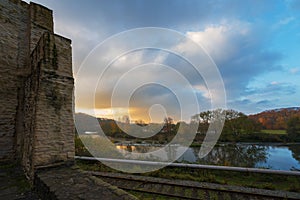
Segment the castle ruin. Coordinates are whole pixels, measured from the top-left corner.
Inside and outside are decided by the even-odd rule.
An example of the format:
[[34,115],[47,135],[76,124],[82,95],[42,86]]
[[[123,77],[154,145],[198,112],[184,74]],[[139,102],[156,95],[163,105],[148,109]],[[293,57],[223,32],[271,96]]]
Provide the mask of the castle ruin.
[[37,4],[33,3],[28,4],[20,0],[0,0],[0,7],[0,111],[0,161],[15,161],[23,166],[28,176],[32,178],[36,169],[40,168],[68,162],[73,162],[75,153],[74,146],[73,96],[74,82],[72,71],[72,59],[71,40],[55,34],[53,30],[53,20],[52,11],[47,8]]

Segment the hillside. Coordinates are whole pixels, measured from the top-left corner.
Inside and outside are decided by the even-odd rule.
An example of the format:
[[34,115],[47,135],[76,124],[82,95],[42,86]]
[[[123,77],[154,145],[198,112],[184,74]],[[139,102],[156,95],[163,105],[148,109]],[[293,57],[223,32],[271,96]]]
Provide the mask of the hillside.
[[263,127],[261,128],[266,129],[270,129],[277,130],[282,129],[282,130],[287,128],[287,123],[290,118],[293,117],[297,116],[300,117],[300,107],[291,107],[289,108],[283,108],[270,110],[264,111],[260,113],[254,115],[250,115],[249,118],[261,123]]

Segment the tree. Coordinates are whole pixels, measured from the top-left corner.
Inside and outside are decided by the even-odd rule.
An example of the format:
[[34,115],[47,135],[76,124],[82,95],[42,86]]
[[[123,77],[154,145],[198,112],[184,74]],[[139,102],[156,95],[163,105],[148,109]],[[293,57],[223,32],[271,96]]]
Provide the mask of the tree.
[[142,127],[144,126],[148,126],[147,125],[144,121],[140,119],[141,120],[137,120],[136,119],[135,124]]
[[204,134],[206,133],[209,126],[209,124],[212,119],[212,112],[210,111],[205,111],[198,114],[197,114],[191,117],[191,121],[192,123],[196,123],[199,124],[197,132],[202,133],[200,134]]
[[297,140],[297,141],[300,140],[300,117],[294,117],[290,118],[290,119],[287,124],[287,133],[289,138],[294,141]]
[[225,121],[224,127],[223,130],[223,134],[228,135],[235,136],[239,135],[243,132],[244,128],[244,127],[247,123],[247,121],[248,117],[244,114],[243,113],[230,109],[232,110],[226,110]]
[[167,134],[170,135],[173,129],[174,124],[173,123],[173,119],[170,117],[166,117],[164,120],[164,129]]
[[130,119],[128,115],[126,115],[122,116],[122,119],[120,120],[118,120],[126,124],[130,124]]

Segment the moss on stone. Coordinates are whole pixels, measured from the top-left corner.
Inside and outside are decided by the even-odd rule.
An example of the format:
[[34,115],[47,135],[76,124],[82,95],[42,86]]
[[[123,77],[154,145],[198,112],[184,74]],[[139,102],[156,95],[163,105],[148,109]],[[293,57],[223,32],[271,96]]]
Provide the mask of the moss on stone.
[[56,46],[54,43],[52,51],[52,57],[53,55],[52,60],[52,64],[54,69],[57,70],[58,68],[58,60],[57,62],[58,55]]

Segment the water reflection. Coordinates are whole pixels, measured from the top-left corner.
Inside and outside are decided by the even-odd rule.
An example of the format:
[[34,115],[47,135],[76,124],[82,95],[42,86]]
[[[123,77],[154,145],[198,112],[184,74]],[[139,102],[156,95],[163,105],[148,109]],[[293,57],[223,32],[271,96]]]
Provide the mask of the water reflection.
[[202,164],[206,164],[221,165],[226,166],[247,167],[255,167],[257,163],[261,162],[265,162],[268,156],[267,147],[263,146],[253,145],[244,145],[236,144],[238,145],[233,145],[219,146],[214,148],[207,156],[202,159],[199,159],[198,162]]
[[[199,159],[198,154],[201,147],[192,147],[188,148],[186,152],[180,157],[180,152],[182,152],[185,147],[177,146],[171,146],[167,148],[162,154],[155,158],[151,157],[150,160],[163,161],[167,161],[179,157],[178,162],[193,163],[228,166],[257,168],[266,168],[284,170],[300,170],[300,145],[291,145],[287,146],[273,145],[267,145],[259,144],[261,145],[249,144],[224,144],[215,147],[206,157]],[[158,146],[142,145],[117,145],[117,148],[123,150],[124,156],[126,159],[126,152],[146,153],[150,151],[154,151],[162,148]]]
[[298,166],[296,167],[293,166],[291,169],[291,170],[300,171],[300,145],[298,144],[294,145],[289,146],[289,149],[292,153],[293,158],[298,161]]
[[[176,160],[176,158],[179,158],[183,151],[184,153],[186,148],[187,147],[184,147],[172,145],[165,148],[163,152],[158,156],[149,155],[151,156],[147,158],[146,159],[143,155],[143,158],[137,157],[134,159],[139,159],[153,161],[169,162],[173,160]],[[124,151],[121,151],[124,157],[129,159],[129,152],[144,153],[153,152],[162,148],[161,146],[138,145],[137,144],[133,145],[128,145],[117,145],[116,148]],[[131,155],[131,159],[133,156],[134,155]]]
[[289,149],[292,153],[293,158],[297,160],[299,163],[300,161],[300,144],[294,144],[296,145],[291,145],[288,147]]

